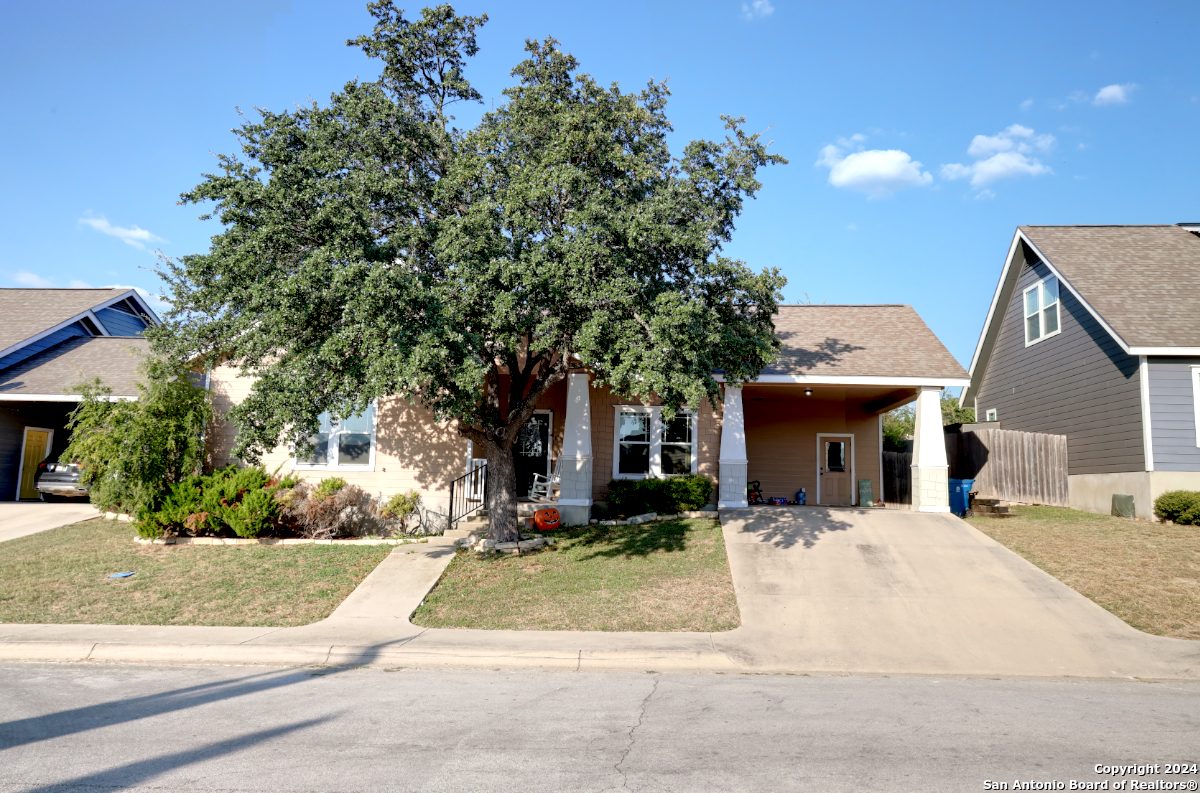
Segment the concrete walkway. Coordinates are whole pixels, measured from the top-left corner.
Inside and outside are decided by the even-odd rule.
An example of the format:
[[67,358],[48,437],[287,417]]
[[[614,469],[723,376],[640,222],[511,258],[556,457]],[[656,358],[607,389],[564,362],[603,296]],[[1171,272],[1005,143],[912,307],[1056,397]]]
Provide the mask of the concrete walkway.
[[85,499],[79,502],[47,503],[38,501],[20,502],[0,502],[0,542],[10,540],[92,518],[99,517],[99,512]]
[[574,670],[818,672],[932,675],[1200,679],[1200,643],[1149,636],[1135,630],[954,517],[882,510],[779,508],[735,511],[721,515],[743,625],[726,633],[634,633],[422,629],[407,620],[454,556],[448,541],[396,548],[327,619],[298,628],[227,628],[168,626],[0,625],[0,660],[81,660],[122,662],[370,665],[389,667],[529,668]]

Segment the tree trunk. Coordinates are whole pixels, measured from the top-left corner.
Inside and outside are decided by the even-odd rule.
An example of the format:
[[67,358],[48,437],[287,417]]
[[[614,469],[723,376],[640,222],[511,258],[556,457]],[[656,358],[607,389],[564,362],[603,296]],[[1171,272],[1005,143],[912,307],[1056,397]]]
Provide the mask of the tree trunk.
[[512,444],[503,443],[486,443],[487,475],[487,505],[489,525],[489,538],[498,542],[511,542],[520,540],[520,528],[517,511],[516,476]]

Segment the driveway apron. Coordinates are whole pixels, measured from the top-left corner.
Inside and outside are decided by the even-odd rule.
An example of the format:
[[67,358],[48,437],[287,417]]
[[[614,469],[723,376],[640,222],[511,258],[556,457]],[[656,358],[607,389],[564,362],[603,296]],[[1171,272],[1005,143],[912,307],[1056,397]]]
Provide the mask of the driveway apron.
[[0,503],[0,542],[13,539],[97,517],[101,514],[86,500],[81,501],[60,503],[46,503],[38,501]]
[[722,512],[722,524],[744,625],[716,640],[719,648],[755,667],[833,672],[1031,676],[1144,677],[1196,676],[1200,666],[1200,643],[1143,634],[953,515],[879,509],[760,507]]

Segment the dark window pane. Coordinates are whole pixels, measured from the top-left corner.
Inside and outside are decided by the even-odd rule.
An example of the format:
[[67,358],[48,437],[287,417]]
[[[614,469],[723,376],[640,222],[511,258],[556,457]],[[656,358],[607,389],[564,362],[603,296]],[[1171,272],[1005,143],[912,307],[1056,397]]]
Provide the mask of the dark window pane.
[[691,421],[689,416],[685,415],[678,415],[668,424],[664,422],[662,442],[691,443]]
[[321,432],[310,436],[309,441],[313,448],[312,452],[306,457],[297,459],[297,463],[312,465],[324,465],[328,464],[328,449],[329,433],[325,432]]
[[1044,310],[1045,333],[1049,334],[1057,331],[1059,326],[1058,323],[1058,304],[1049,307]]
[[1030,341],[1034,340],[1040,337],[1040,330],[1039,315],[1035,314],[1027,318],[1027,334]]
[[649,444],[621,443],[619,447],[619,457],[618,472],[624,474],[645,474],[649,472]]
[[661,452],[661,468],[663,474],[691,474],[691,446],[679,444],[663,444]]
[[649,414],[643,413],[622,413],[620,417],[619,430],[619,440],[629,442],[646,442],[650,441],[649,430]]
[[844,442],[826,442],[827,462],[827,470],[833,472],[845,472],[845,465]]
[[338,463],[342,465],[369,465],[371,444],[369,434],[363,433],[344,433],[339,436]]

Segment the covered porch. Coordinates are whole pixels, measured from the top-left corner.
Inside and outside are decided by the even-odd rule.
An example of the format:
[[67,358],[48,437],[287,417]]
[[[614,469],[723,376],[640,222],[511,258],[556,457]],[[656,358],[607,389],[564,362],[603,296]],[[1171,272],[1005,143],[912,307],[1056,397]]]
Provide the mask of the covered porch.
[[763,499],[779,498],[815,506],[873,506],[883,500],[882,413],[915,401],[916,423],[913,459],[913,509],[929,512],[949,512],[948,467],[943,439],[940,403],[941,384],[868,382],[773,382],[767,377],[741,387],[726,386],[719,466],[720,492],[718,508],[748,507],[747,485],[761,491]]

